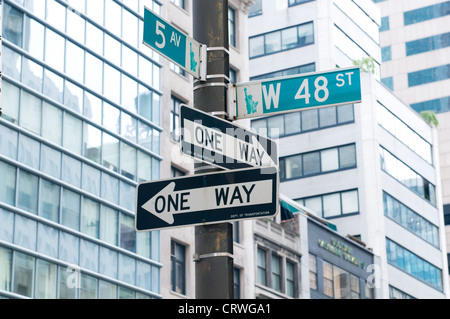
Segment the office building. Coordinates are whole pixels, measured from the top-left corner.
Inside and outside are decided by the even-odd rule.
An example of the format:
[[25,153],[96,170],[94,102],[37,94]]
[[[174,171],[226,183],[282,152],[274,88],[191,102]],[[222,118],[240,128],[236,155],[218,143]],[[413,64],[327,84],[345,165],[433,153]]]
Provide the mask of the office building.
[[437,129],[431,127],[413,110],[379,82],[381,58],[378,31],[380,16],[372,1],[275,1],[261,0],[249,12],[249,37],[250,77],[256,79],[351,66],[357,60],[374,61],[373,65],[364,65],[369,72],[361,74],[362,103],[309,110],[252,120],[253,129],[279,139],[280,172],[281,192],[337,226],[339,232],[359,239],[376,255],[375,298],[444,298],[448,297],[447,264],[441,198]]
[[0,297],[8,298],[161,298],[160,232],[136,233],[134,227],[135,189],[138,182],[160,178],[161,156],[161,59],[142,44],[144,6],[159,12],[162,6],[158,1],[68,0],[12,0],[2,2],[2,115],[0,119],[0,174],[2,181],[0,192]]
[[[450,85],[450,2],[441,0],[423,1],[402,1],[374,0],[381,12],[380,42],[382,53],[382,61],[381,72],[382,82],[406,103],[419,113],[423,111],[435,111],[438,122],[439,156],[441,175],[444,217],[448,239],[450,235],[450,174],[450,144],[448,126],[450,119],[450,98],[447,90]],[[448,251],[450,246],[446,246]]]

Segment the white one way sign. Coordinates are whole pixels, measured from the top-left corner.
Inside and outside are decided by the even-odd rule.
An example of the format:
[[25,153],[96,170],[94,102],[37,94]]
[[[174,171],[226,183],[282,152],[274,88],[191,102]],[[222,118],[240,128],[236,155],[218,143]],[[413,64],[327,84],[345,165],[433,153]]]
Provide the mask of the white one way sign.
[[278,161],[277,147],[276,142],[235,125],[229,122],[192,108],[183,105],[180,107],[181,135],[181,149],[183,153],[205,162],[228,169],[235,169],[249,167],[261,167],[278,166]]
[[204,224],[253,218],[258,218],[274,216],[277,212],[278,202],[278,175],[276,167],[258,168],[243,169],[183,177],[163,181],[147,182],[138,185],[137,196],[136,227],[137,231],[152,230],[170,227]]

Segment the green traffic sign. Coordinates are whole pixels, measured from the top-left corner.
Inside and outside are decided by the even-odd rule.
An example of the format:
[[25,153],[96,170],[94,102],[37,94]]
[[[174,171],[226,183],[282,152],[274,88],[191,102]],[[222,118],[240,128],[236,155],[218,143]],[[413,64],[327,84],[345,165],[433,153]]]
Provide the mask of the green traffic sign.
[[228,109],[228,114],[231,119],[240,119],[260,116],[264,116],[287,112],[297,111],[302,109],[335,105],[361,102],[361,95],[360,72],[359,67],[353,67],[323,72],[311,73],[244,83],[230,85],[229,93],[230,95]]
[[201,80],[206,80],[206,63],[201,62],[205,61],[206,53],[206,46],[197,42],[150,10],[145,7],[144,16],[144,20],[143,43],[155,50],[171,61],[176,64],[195,77]]

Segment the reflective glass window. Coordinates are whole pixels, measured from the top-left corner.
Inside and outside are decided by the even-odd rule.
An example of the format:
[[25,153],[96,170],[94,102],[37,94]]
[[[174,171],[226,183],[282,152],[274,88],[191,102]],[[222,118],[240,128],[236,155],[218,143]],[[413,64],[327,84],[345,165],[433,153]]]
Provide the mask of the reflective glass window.
[[40,208],[40,215],[45,218],[46,218],[55,222],[59,222],[60,200],[60,186],[46,180],[42,180],[41,183]]
[[70,184],[75,186],[80,187],[81,175],[81,162],[74,158],[65,154],[63,154],[62,159],[62,170],[61,179],[66,182]]
[[110,64],[105,63],[104,66],[104,74],[103,91],[105,96],[112,101],[119,104],[120,102],[120,92],[121,94],[120,85],[120,72],[116,69],[109,65]]
[[4,38],[10,41],[16,45],[20,47],[22,46],[22,39],[23,33],[22,29],[23,25],[23,13],[15,8],[6,3],[4,5],[4,10],[3,34]]
[[135,179],[136,175],[137,156],[136,152],[137,152],[135,148],[131,146],[130,146],[126,143],[122,143],[121,146],[121,174],[133,180]]
[[101,60],[91,54],[87,52],[86,53],[85,76],[84,83],[91,89],[98,93],[102,93],[102,82],[103,69],[102,71],[103,64]]
[[120,38],[121,34],[122,17],[121,10],[121,6],[115,2],[113,1],[105,1],[105,26],[109,31],[113,33]]
[[[13,123],[18,123],[19,113],[20,89],[7,81],[3,81],[2,86],[2,117]],[[3,56],[3,60],[7,57]]]
[[143,147],[147,148],[149,150],[153,149],[152,148],[152,131],[153,131],[151,127],[139,121],[138,132],[138,144]]
[[0,247],[0,269],[3,269],[0,273],[0,289],[3,290],[7,291],[11,291],[12,268],[12,250],[4,248],[5,247]]
[[37,97],[23,90],[22,92],[22,96],[20,112],[20,125],[25,128],[39,135],[40,135],[41,125],[41,120],[40,122],[41,114],[41,107],[42,101]]
[[[54,0],[48,0],[47,3],[47,14],[46,19],[49,24],[63,32],[65,31],[66,11],[65,7]],[[63,51],[58,51],[61,52]]]
[[86,12],[88,16],[96,22],[101,25],[103,25],[103,20],[104,14],[103,16],[104,8],[104,1],[87,1],[86,6]]
[[67,80],[65,80],[64,99],[64,104],[73,110],[79,113],[81,113],[82,109],[83,97],[83,92],[82,88]]
[[139,93],[138,97],[139,105],[139,115],[140,115],[149,120],[152,120],[151,116],[152,114],[151,105],[152,107],[152,92],[148,89],[142,85],[139,85]]
[[111,36],[105,33],[104,38],[105,45],[104,46],[104,57],[113,63],[118,66],[120,66],[121,58],[121,46],[120,42],[115,39]]
[[118,235],[118,221],[119,215],[118,211],[102,204],[100,220],[100,239],[109,243],[113,245],[117,245]]
[[59,235],[59,231],[55,228],[46,225],[39,222],[38,227],[38,236],[39,240],[37,242],[37,252],[47,255],[54,258],[58,258]]
[[101,193],[101,197],[106,200],[108,200],[114,203],[118,204],[119,190],[119,183],[118,179],[108,174],[104,173],[102,173]]
[[[103,31],[92,24],[88,22],[86,22],[86,46],[91,50],[100,55],[103,55]],[[94,2],[98,2],[100,1],[96,1]]]
[[303,172],[305,176],[308,175],[316,174],[320,172],[320,156],[319,152],[315,152],[311,153],[308,153],[303,155],[303,168],[304,172]]
[[151,62],[143,56],[139,55],[139,77],[141,81],[150,86],[152,85],[152,62]]
[[136,47],[138,44],[138,18],[127,10],[123,9],[122,13],[123,15],[123,39],[127,42]]
[[100,163],[101,155],[101,131],[91,125],[85,123],[84,128],[84,141],[83,145],[84,149],[84,156],[89,159],[95,162]]
[[36,299],[56,299],[57,277],[57,265],[40,259],[37,259],[37,267],[36,290]]
[[44,70],[43,93],[48,97],[60,103],[64,102],[63,101],[63,98],[64,82],[63,78],[51,71],[47,69],[44,69]]
[[35,140],[28,137],[22,134],[19,135],[18,154],[18,161],[19,161],[29,166],[38,170],[39,168],[40,147],[40,143]]
[[313,109],[311,110],[302,111],[301,114],[301,126],[303,131],[306,131],[316,129],[319,127],[319,121],[318,116],[317,109]]
[[62,111],[58,108],[46,102],[43,102],[42,119],[42,137],[58,145],[61,145],[62,139]]
[[17,131],[11,129],[6,126],[2,125],[0,125],[0,153],[9,157],[13,159],[16,159],[17,155],[18,135]]
[[17,205],[18,207],[33,213],[37,213],[38,197],[38,177],[23,170],[20,170],[19,174],[18,191],[18,201]]
[[138,182],[149,181],[151,180],[151,157],[148,155],[140,151],[138,151]]
[[136,244],[136,232],[134,226],[134,218],[123,213],[121,213],[120,216],[120,247],[135,252]]
[[322,172],[331,171],[339,169],[338,151],[339,150],[335,148],[333,149],[325,150],[320,152],[321,154],[321,166]]
[[43,60],[44,48],[44,26],[35,20],[30,18],[26,15],[25,22],[25,27],[26,31],[24,41],[24,49],[30,53],[33,57],[39,60]]
[[61,152],[54,149],[43,144],[41,146],[41,161],[40,159],[41,165],[40,170],[45,173],[58,179],[60,178],[61,174]]
[[119,161],[119,140],[116,138],[104,132],[103,133],[103,137],[102,158],[102,165],[118,173]]
[[48,28],[46,28],[46,36],[45,47],[47,48],[45,51],[45,59],[46,63],[60,72],[64,72],[64,54],[61,54],[61,52],[64,52],[64,45],[65,41],[64,38]]
[[[67,262],[73,265],[78,265],[79,257],[79,242],[80,238],[63,231],[60,232],[59,258],[66,262]],[[63,271],[65,273],[70,273],[70,268],[65,267]],[[75,291],[77,289],[69,289]],[[66,281],[65,284],[71,281]],[[61,270],[59,274],[62,274]],[[66,284],[66,288],[68,288],[67,286]]]
[[84,115],[90,119],[98,124],[101,124],[102,112],[102,100],[94,95],[86,91],[84,93],[83,116]]
[[120,132],[120,110],[110,104],[106,102],[103,102],[103,126],[109,130],[115,133],[119,134]]
[[134,142],[136,142],[137,132],[137,120],[133,117],[124,112],[122,112],[121,117],[121,135],[126,138]]
[[18,214],[15,215],[14,243],[25,248],[32,250],[36,250],[36,242],[37,222],[33,220]]
[[82,188],[88,192],[97,196],[100,196],[100,177],[101,175],[99,170],[89,165],[83,163],[82,168]]
[[63,137],[63,146],[68,149],[78,154],[81,154],[82,140],[82,122],[78,119],[71,115],[66,112],[64,116]]
[[66,70],[66,74],[73,79],[83,84],[84,57],[84,50],[70,41],[66,41],[66,50],[65,54],[66,58],[65,68]]
[[62,211],[61,224],[62,224],[75,230],[79,230],[80,222],[80,196],[76,193],[64,188],[62,198]]
[[24,57],[23,59],[22,78],[22,82],[29,87],[39,92],[43,91],[42,90],[43,68],[38,64]]
[[13,287],[12,291],[16,293],[30,298],[34,297],[33,291],[34,291],[35,262],[35,258],[33,257],[16,251],[14,254],[14,268],[13,275],[14,273],[13,283]]
[[99,203],[88,198],[84,197],[83,202],[81,218],[81,232],[93,237],[98,238],[99,236],[99,227],[100,207]]
[[138,107],[138,83],[126,75],[122,74],[122,81],[121,85],[122,93],[121,91],[122,101],[122,106],[134,113],[137,113]]
[[[71,10],[67,10],[67,29],[66,31],[68,35],[76,40],[81,43],[84,43],[85,29],[85,20],[79,15]],[[77,3],[83,3],[84,5],[84,1],[77,1]]]

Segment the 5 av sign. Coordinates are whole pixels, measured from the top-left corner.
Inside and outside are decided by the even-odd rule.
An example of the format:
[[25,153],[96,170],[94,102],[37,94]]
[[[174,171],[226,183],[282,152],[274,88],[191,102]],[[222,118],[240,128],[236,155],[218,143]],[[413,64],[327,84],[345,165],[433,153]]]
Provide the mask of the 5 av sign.
[[160,53],[168,59],[179,66],[192,75],[200,80],[206,80],[206,63],[201,63],[206,60],[206,46],[199,43],[172,25],[150,10],[145,7],[144,16],[144,26],[143,43]]

